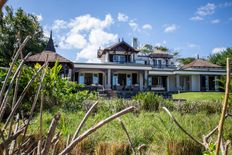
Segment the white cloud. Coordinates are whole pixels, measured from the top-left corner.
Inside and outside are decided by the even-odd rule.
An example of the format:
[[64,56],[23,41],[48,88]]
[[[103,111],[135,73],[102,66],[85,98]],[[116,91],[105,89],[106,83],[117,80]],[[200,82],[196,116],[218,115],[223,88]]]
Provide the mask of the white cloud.
[[229,7],[231,7],[232,6],[232,2],[225,2],[218,5],[218,6],[222,8]]
[[215,9],[218,7],[213,3],[207,3],[207,4],[196,9],[198,10],[195,12],[195,16],[191,17],[190,20],[197,21],[198,21],[204,20],[204,17],[207,16],[211,15],[215,13]]
[[187,43],[187,47],[190,48],[194,48],[199,47],[199,45],[192,43]]
[[128,16],[122,13],[118,13],[118,17],[117,18],[119,22],[127,22],[129,18]]
[[173,32],[177,30],[177,26],[174,24],[170,24],[172,25],[165,25],[164,28],[164,32],[167,33]]
[[214,14],[216,7],[217,6],[213,3],[209,3],[204,6],[202,6],[198,8],[196,13],[197,15],[202,17],[205,16],[211,15]]
[[59,30],[67,28],[67,22],[66,21],[57,19],[57,20],[54,21],[52,28],[54,30]]
[[132,29],[134,31],[139,31],[138,25],[134,20],[130,20],[129,25]]
[[212,24],[216,24],[220,23],[220,20],[218,19],[213,19],[215,20],[211,20],[211,22]]
[[152,25],[148,24],[144,24],[142,28],[146,30],[152,30]]
[[194,16],[189,19],[195,21],[199,21],[203,20],[203,18],[199,16]]
[[223,51],[227,49],[224,47],[217,47],[213,49],[212,48],[212,52],[213,54],[222,52]]
[[40,23],[43,19],[43,16],[40,14],[32,13],[35,17],[36,16],[37,19]]
[[157,47],[162,46],[166,46],[167,43],[166,40],[164,40],[161,42],[155,43],[155,46],[159,46]]
[[58,38],[59,42],[59,47],[62,49],[68,49],[77,50],[76,57],[76,61],[81,62],[100,62],[97,58],[97,51],[99,47],[103,47],[116,41],[118,37],[117,34],[115,34],[107,32],[107,30],[114,22],[112,16],[108,13],[103,20],[100,19],[92,16],[88,14],[80,16],[74,18],[68,21],[60,20],[55,20],[52,28],[58,32],[59,30],[63,29],[62,33],[64,33],[64,35],[63,36]]

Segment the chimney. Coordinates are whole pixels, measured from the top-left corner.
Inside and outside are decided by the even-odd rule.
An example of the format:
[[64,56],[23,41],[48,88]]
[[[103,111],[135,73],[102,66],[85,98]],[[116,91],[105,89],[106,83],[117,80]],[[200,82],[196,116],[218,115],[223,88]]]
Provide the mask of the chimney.
[[132,47],[136,49],[138,48],[138,39],[135,37],[133,37],[132,43]]

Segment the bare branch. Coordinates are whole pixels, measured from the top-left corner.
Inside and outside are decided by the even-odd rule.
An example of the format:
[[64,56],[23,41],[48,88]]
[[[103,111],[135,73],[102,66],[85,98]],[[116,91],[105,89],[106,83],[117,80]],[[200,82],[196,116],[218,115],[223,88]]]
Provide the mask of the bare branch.
[[214,154],[219,155],[220,147],[221,140],[222,136],[224,121],[225,121],[225,117],[227,109],[229,95],[230,81],[230,60],[231,59],[227,58],[227,73],[226,84],[225,95],[224,99],[223,104],[221,115],[218,127],[218,134],[216,146],[216,153]]
[[16,61],[17,60],[20,53],[25,46],[27,42],[28,42],[31,37],[29,36],[28,35],[22,44],[21,44],[14,57],[9,69],[4,81],[5,81],[3,84],[3,85],[0,92],[0,103],[2,103],[3,94],[4,94],[7,84],[7,82],[12,72],[13,67]]
[[53,137],[54,135],[55,130],[59,120],[60,120],[60,118],[61,114],[59,113],[57,113],[53,119],[50,126],[47,138],[45,144],[43,151],[42,149],[42,154],[45,155],[47,155],[49,152],[50,145]]
[[11,112],[7,119],[7,121],[6,121],[4,126],[3,129],[5,129],[9,123],[9,122],[13,116],[15,112],[21,103],[24,97],[30,86],[34,81],[35,79],[44,67],[46,65],[43,65],[33,76],[32,78],[27,84],[20,96]]
[[136,151],[134,147],[131,139],[125,125],[121,119],[119,117],[118,119],[119,121],[122,127],[122,128],[126,134],[128,140],[134,155],[136,155]]
[[104,120],[101,121],[96,125],[87,130],[81,135],[74,140],[74,141],[70,143],[68,147],[67,147],[60,153],[58,154],[60,155],[64,155],[72,150],[73,148],[74,147],[81,141],[91,134],[104,125],[121,116],[127,113],[131,112],[136,108],[133,106],[130,107],[125,109],[109,117]]
[[16,77],[17,77],[18,73],[20,72],[23,65],[27,59],[31,54],[32,53],[28,53],[26,56],[21,62],[13,76],[8,87],[7,91],[6,91],[1,105],[0,112],[0,121],[1,121],[5,111],[6,105],[8,101],[9,97],[8,99],[8,96],[11,90]]
[[189,137],[194,141],[199,144],[204,146],[205,145],[196,139],[182,127],[179,123],[175,118],[166,107],[162,107],[172,119],[175,124]]
[[98,103],[98,101],[96,101],[91,107],[86,114],[79,125],[74,135],[73,134],[72,142],[79,134],[81,129],[88,118],[90,114]]

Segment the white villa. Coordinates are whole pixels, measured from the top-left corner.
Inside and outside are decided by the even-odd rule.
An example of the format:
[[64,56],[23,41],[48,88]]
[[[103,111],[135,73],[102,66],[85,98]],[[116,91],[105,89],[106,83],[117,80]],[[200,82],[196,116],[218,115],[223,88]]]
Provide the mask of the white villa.
[[53,63],[56,59],[60,60],[64,67],[63,72],[64,76],[68,76],[72,80],[80,84],[83,84],[87,87],[96,87],[104,90],[127,91],[144,91],[148,90],[152,91],[163,92],[190,91],[220,91],[219,83],[217,79],[226,74],[225,68],[201,59],[197,59],[189,64],[179,67],[175,66],[175,61],[170,53],[159,50],[154,51],[153,54],[145,55],[137,49],[138,44],[136,38],[133,39],[132,45],[130,45],[123,40],[103,49],[99,49],[96,53],[97,57],[101,60],[101,63],[80,63],[72,62],[55,53],[55,57],[54,55],[55,49],[53,43],[52,36],[51,36],[45,52],[29,57],[28,61],[31,62],[44,61],[45,58],[44,53],[50,53],[51,57],[49,60]]
[[180,68],[174,65],[173,56],[167,52],[163,52],[159,50],[154,51],[154,53],[147,55],[143,55],[137,48],[137,44],[135,39],[131,45],[130,45],[124,41],[121,41],[111,46],[97,51],[97,55],[102,63],[74,63],[74,80],[80,84],[84,84],[88,86],[101,85],[104,89],[121,90],[132,90],[134,89],[142,91],[144,90],[163,91],[172,91],[170,92],[179,91],[219,91],[219,84],[218,80],[220,76],[225,75],[225,69],[217,65],[201,59],[197,59],[189,64],[185,65]]

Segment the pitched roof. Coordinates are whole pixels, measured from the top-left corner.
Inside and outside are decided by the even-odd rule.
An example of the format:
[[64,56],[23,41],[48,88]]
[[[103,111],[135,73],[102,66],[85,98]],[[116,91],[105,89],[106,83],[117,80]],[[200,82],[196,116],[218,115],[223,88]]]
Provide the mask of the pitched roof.
[[49,40],[45,49],[45,51],[47,51],[56,52],[53,40],[52,36],[52,32],[51,30]]
[[54,52],[48,51],[43,51],[42,53],[38,53],[29,57],[27,60],[27,62],[45,62],[47,57],[48,57],[48,62],[54,62],[59,61],[61,63],[71,63],[73,62],[69,60],[58,54]]
[[45,62],[48,57],[48,62],[55,62],[57,61],[61,63],[68,63],[72,65],[73,63],[73,62],[65,58],[57,53],[56,52],[54,44],[52,37],[52,30],[50,33],[50,37],[46,47],[44,51],[40,53],[38,53],[29,57],[28,56],[27,62]]
[[103,49],[99,49],[98,52],[98,57],[101,57],[104,53],[105,55],[106,51],[122,51],[133,52],[137,53],[140,51],[138,50],[137,50],[130,45],[124,41],[123,40],[121,41],[116,43],[110,46]]
[[181,69],[192,68],[221,68],[221,66],[211,63],[205,60],[199,59],[197,59],[188,64],[184,65]]

